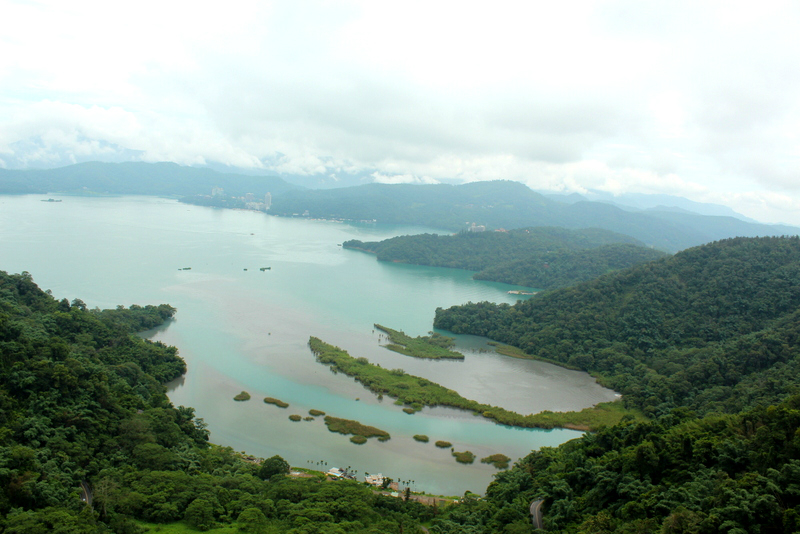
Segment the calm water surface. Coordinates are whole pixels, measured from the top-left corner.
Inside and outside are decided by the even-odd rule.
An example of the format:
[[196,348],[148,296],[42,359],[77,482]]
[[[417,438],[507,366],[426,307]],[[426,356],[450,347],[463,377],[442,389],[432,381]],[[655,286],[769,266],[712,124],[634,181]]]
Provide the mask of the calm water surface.
[[[0,268],[9,272],[29,271],[42,289],[51,289],[55,298],[81,298],[90,307],[168,303],[179,309],[175,320],[151,333],[151,337],[177,346],[188,365],[187,375],[169,385],[169,395],[174,404],[192,406],[208,424],[213,442],[260,456],[279,454],[298,467],[341,466],[411,481],[414,489],[446,494],[481,493],[497,470],[480,462],[467,467],[456,463],[448,450],[436,449],[433,440],[451,441],[457,451],[470,450],[480,457],[499,452],[516,459],[537,448],[557,445],[581,433],[565,430],[522,430],[501,426],[456,410],[436,407],[408,416],[387,397],[381,401],[353,380],[316,363],[306,344],[313,335],[387,368],[400,368],[458,391],[462,396],[524,413],[581,409],[616,397],[612,391],[599,387],[590,376],[539,362],[515,359],[488,352],[485,338],[458,336],[458,348],[467,355],[464,361],[426,361],[406,357],[384,349],[375,322],[419,336],[431,330],[435,308],[473,301],[515,302],[507,285],[471,280],[471,273],[459,270],[378,263],[373,256],[336,246],[349,239],[379,240],[398,235],[436,231],[427,228],[348,224],[272,217],[261,213],[205,208],[180,204],[174,200],[145,197],[88,198],[63,196],[60,203],[41,202],[41,196],[0,197]],[[307,415],[309,409],[320,409],[333,416],[352,419],[389,431],[392,440],[356,446],[345,436],[328,432],[321,419],[293,423],[288,414]],[[267,395],[291,403],[285,410],[260,401]],[[253,396],[249,402],[234,402],[233,396],[244,389]],[[413,434],[428,434],[432,441],[424,445],[413,440]]]

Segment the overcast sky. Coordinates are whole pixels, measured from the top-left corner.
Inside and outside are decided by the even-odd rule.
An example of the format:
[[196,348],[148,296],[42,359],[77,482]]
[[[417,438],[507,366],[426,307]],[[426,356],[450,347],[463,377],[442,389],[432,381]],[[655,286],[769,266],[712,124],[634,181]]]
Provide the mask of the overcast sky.
[[384,182],[513,179],[539,190],[664,193],[728,205],[745,215],[767,222],[800,223],[800,2],[663,1],[557,2],[316,1],[225,1],[208,8],[203,3],[139,0],[135,2],[0,0],[0,166],[15,168],[59,166],[87,159],[169,161],[190,165],[212,162],[296,174],[341,175],[358,172]]

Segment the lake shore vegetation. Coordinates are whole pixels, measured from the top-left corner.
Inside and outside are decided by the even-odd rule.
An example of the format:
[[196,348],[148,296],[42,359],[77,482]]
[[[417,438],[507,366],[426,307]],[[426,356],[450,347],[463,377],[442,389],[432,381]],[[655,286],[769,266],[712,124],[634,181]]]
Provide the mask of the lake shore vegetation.
[[375,328],[387,334],[390,340],[389,344],[383,345],[388,349],[405,355],[419,358],[434,359],[452,359],[463,360],[465,355],[449,349],[455,345],[455,339],[432,331],[428,336],[419,336],[413,338],[402,332],[378,324],[374,324]]
[[267,404],[271,404],[281,408],[287,408],[289,405],[289,403],[280,400],[276,398],[270,397],[264,397],[263,402]]
[[473,464],[476,457],[471,451],[458,452],[454,450],[451,453],[452,455],[458,463],[467,464]]
[[497,453],[492,455],[485,457],[481,459],[481,463],[489,464],[494,465],[498,469],[507,469],[512,459],[503,454]]
[[249,393],[245,391],[243,391],[233,397],[235,401],[245,401],[250,400],[251,397]]
[[380,441],[386,441],[390,439],[390,433],[372,426],[365,425],[357,421],[333,417],[331,416],[325,416],[324,421],[329,431],[347,435],[361,436],[365,439],[375,437]]
[[364,358],[354,358],[340,348],[329,344],[312,336],[309,341],[309,347],[319,362],[356,379],[374,393],[392,396],[410,408],[416,410],[424,406],[447,406],[467,410],[501,424],[529,428],[551,428],[558,427],[587,430],[614,423],[626,416],[639,417],[635,412],[624,409],[620,404],[612,407],[612,403],[601,404],[578,412],[546,412],[524,416],[503,408],[484,404],[461,397],[458,393],[426,379],[407,374],[401,369],[388,370],[372,364]]

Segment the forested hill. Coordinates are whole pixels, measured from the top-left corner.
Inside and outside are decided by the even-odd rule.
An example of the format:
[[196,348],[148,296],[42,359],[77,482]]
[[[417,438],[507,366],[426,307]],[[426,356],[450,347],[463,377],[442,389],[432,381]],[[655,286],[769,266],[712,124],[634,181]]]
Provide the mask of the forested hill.
[[181,166],[173,163],[151,163],[137,162],[117,163],[87,162],[54,169],[36,170],[14,170],[0,169],[0,194],[54,193],[87,194],[105,194],[171,196],[210,195],[214,187],[222,187],[227,195],[241,196],[250,193],[263,197],[267,193],[274,195],[298,188],[275,176],[250,176],[217,172],[210,169]]
[[270,213],[288,216],[307,212],[309,217],[357,220],[375,220],[382,223],[423,225],[458,232],[471,224],[484,225],[489,229],[511,229],[535,226],[554,226],[574,229],[599,228],[631,236],[649,246],[672,252],[716,240],[738,236],[789,235],[800,234],[800,228],[749,223],[733,217],[707,216],[657,211],[633,212],[600,202],[561,203],[534,192],[523,184],[511,181],[472,182],[458,186],[446,185],[372,184],[336,189],[291,191],[274,199]]
[[541,289],[563,287],[582,281],[589,280],[607,272],[658,259],[666,254],[642,246],[638,241],[628,236],[599,229],[572,230],[552,227],[536,227],[500,232],[463,232],[453,235],[426,234],[394,237],[380,242],[345,241],[342,246],[376,253],[378,260],[463,269],[477,271],[473,278],[495,281]]
[[605,384],[623,394],[626,403],[653,415],[677,406],[687,406],[701,413],[712,411],[734,412],[763,403],[775,403],[800,389],[800,238],[736,238],[689,249],[668,258],[606,275],[593,281],[551,292],[512,306],[481,303],[436,310],[435,327],[457,333],[482,335],[520,348],[532,355],[598,373]]

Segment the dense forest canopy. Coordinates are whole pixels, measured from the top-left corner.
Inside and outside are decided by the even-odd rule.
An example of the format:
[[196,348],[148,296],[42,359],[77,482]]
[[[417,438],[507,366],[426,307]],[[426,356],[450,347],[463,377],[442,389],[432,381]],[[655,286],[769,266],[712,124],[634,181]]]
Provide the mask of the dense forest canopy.
[[600,375],[602,382],[623,394],[627,402],[652,414],[677,406],[689,406],[698,411],[723,410],[731,413],[766,402],[778,402],[790,393],[797,392],[800,367],[797,326],[800,315],[800,237],[786,238],[737,238],[690,249],[661,260],[611,274],[569,288],[553,291],[512,306],[479,303],[436,310],[435,327],[454,332],[481,335],[512,345],[540,358],[572,365]]
[[540,289],[552,289],[595,278],[610,271],[621,269],[663,257],[665,253],[644,247],[640,242],[628,236],[594,228],[575,230],[553,227],[533,227],[500,232],[460,232],[454,235],[425,234],[395,237],[378,242],[345,241],[342,246],[376,253],[378,260],[480,271],[473,278],[507,283]]

